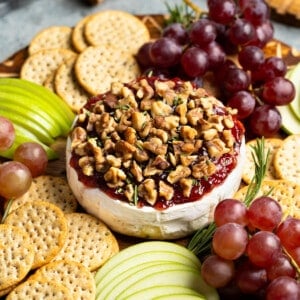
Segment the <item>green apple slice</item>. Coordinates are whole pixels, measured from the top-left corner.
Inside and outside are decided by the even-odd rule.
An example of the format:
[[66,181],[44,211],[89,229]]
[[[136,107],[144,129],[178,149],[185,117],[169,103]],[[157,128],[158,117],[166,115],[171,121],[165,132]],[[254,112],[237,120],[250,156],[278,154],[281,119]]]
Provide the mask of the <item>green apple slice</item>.
[[147,242],[142,242],[134,245],[122,250],[117,254],[112,257],[108,262],[106,262],[104,266],[100,268],[95,277],[96,283],[99,283],[109,272],[115,268],[120,264],[125,261],[140,254],[144,254],[148,252],[158,252],[158,257],[160,258],[155,258],[154,253],[151,260],[156,259],[162,258],[159,256],[159,252],[172,252],[176,254],[180,254],[182,256],[186,257],[188,261],[192,262],[196,268],[200,268],[201,264],[199,260],[196,255],[186,248],[184,246],[170,242],[164,241],[145,241]]
[[295,87],[295,95],[294,99],[289,105],[294,114],[299,121],[300,121],[300,63],[298,63],[291,69],[287,72],[286,77],[287,78],[291,81],[292,81]]
[[281,115],[282,121],[282,129],[288,134],[299,134],[300,132],[300,120],[296,117],[291,108],[289,105],[284,105],[282,106],[277,106],[277,108]]
[[125,282],[118,286],[116,286],[112,293],[110,293],[106,299],[125,299],[129,296],[143,289],[158,286],[168,285],[173,286],[180,286],[192,289],[199,293],[204,295],[208,300],[212,300],[219,299],[218,292],[217,294],[216,290],[206,284],[202,278],[199,271],[181,266],[180,268],[172,270],[153,272],[152,274],[145,276],[139,273],[140,278],[134,275],[130,282],[130,285]]
[[[105,286],[99,290],[97,285],[96,299],[116,299],[116,296],[126,290],[131,285],[136,283],[140,279],[158,272],[162,272],[176,270],[187,270],[185,271],[193,270],[194,272],[198,272],[189,266],[186,266],[180,263],[172,262],[168,262],[164,261],[159,263],[153,263],[143,267],[143,265],[141,262],[140,267],[135,267],[127,271],[120,274],[118,268],[114,270],[114,277],[111,282],[110,282]],[[131,270],[134,269],[134,271]]]
[[[167,251],[157,251],[153,250],[135,255],[129,258],[123,260],[119,262],[117,266],[113,266],[108,273],[101,277],[96,277],[96,293],[97,295],[101,292],[108,290],[112,286],[112,282],[117,285],[121,281],[135,273],[149,266],[163,264],[172,263],[177,264],[181,264],[199,271],[200,267],[197,265],[187,257],[175,252]],[[116,272],[118,275],[116,278]]]
[[[171,294],[174,295],[179,295],[177,294],[184,295],[184,296],[189,295],[201,297],[201,295],[196,292],[195,290],[181,286],[163,285],[165,286],[157,286],[143,289],[127,297],[126,300],[147,299],[155,299],[158,297],[166,296]],[[202,296],[202,298],[197,298],[200,299],[206,299]]]
[[169,294],[171,295],[160,296],[152,299],[155,300],[205,300],[205,297],[200,295],[182,294]]

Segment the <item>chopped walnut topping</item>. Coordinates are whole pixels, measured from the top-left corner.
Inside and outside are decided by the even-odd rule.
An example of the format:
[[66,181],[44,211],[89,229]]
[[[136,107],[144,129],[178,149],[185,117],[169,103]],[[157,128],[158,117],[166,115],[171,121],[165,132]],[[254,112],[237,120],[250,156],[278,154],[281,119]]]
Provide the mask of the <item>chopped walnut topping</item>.
[[232,132],[232,128],[237,125],[232,115],[237,112],[229,108],[224,107],[222,103],[213,97],[209,96],[203,88],[194,88],[191,82],[170,80],[150,79],[145,77],[126,84],[118,83],[113,83],[110,91],[102,95],[93,96],[90,103],[79,114],[75,126],[70,135],[72,152],[78,156],[78,163],[84,175],[89,176],[97,175],[108,187],[116,189],[125,196],[128,201],[135,203],[141,199],[153,206],[160,198],[170,202],[174,196],[175,190],[181,189],[183,197],[190,197],[194,185],[202,178],[214,175],[217,170],[216,161],[226,153],[235,154],[235,147],[239,144]]
[[150,205],[154,205],[157,200],[157,197],[158,193],[156,189],[155,181],[152,179],[145,179],[138,187],[138,195],[147,201]]
[[173,186],[169,185],[162,180],[159,183],[159,196],[164,198],[167,201],[169,201],[173,198],[174,192]]

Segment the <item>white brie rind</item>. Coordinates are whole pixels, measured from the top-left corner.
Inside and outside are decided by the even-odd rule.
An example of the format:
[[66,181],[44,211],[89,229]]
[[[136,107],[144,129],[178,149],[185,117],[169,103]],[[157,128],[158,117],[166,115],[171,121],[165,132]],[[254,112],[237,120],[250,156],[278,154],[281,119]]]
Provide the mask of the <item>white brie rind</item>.
[[120,200],[113,199],[103,192],[98,188],[90,188],[84,185],[78,178],[76,170],[70,166],[71,150],[71,141],[68,139],[66,151],[66,158],[67,164],[66,168],[68,181],[71,188],[80,205],[89,213],[97,217],[108,225],[114,231],[126,235],[149,239],[158,239],[165,240],[181,238],[188,236],[198,229],[202,228],[212,221],[215,206],[223,199],[227,198],[231,198],[238,189],[240,185],[243,168],[245,160],[245,143],[244,138],[241,145],[236,166],[228,175],[224,182],[216,187],[210,192],[204,195],[200,200],[182,204],[178,204],[161,211],[149,206],[140,208]]

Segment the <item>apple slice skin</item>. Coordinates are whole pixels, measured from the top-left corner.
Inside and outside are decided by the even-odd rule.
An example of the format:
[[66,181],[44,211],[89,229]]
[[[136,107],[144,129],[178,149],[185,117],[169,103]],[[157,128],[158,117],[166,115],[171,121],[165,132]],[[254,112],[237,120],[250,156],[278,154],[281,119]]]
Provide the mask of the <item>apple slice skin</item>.
[[295,116],[299,121],[300,123],[300,63],[298,63],[291,69],[287,72],[286,77],[287,78],[291,81],[292,81],[295,87],[295,96],[293,101],[288,105],[291,109]]
[[147,252],[156,251],[168,251],[177,253],[187,257],[189,259],[194,262],[194,264],[200,268],[201,264],[199,258],[190,251],[181,245],[170,242],[164,241],[145,241],[147,242],[142,242],[131,246],[123,250],[116,255],[111,258],[97,273],[95,279],[98,283],[105,275],[124,261],[128,260],[130,258]]
[[153,298],[153,300],[205,300],[205,297],[204,297],[200,295],[196,296],[198,295],[182,294],[171,294],[169,295],[161,296]]
[[130,271],[128,277],[126,271],[125,274],[118,274],[114,273],[115,277],[110,283],[99,290],[97,285],[96,299],[117,299],[118,295],[123,292],[127,290],[130,286],[135,284],[139,279],[147,277],[157,273],[180,270],[188,272],[191,271],[197,274],[198,272],[189,266],[186,266],[180,263],[172,262],[165,262],[158,264],[153,264],[132,273]]
[[180,268],[182,269],[170,270],[153,273],[152,274],[139,279],[135,278],[134,283],[129,286],[125,286],[125,290],[121,291],[122,285],[120,288],[116,287],[113,293],[109,294],[106,300],[113,299],[119,300],[121,299],[125,299],[129,296],[144,288],[149,288],[155,286],[170,285],[187,287],[192,289],[199,293],[204,295],[207,300],[219,299],[218,292],[217,294],[216,290],[208,286],[203,280],[199,272],[189,268]]
[[[186,257],[180,254],[174,252],[166,251],[151,251],[139,254],[120,262],[117,266],[112,268],[110,272],[106,273],[106,275],[100,278],[95,279],[96,283],[96,296],[100,293],[102,294],[114,285],[118,285],[121,281],[126,280],[130,276],[140,271],[147,271],[148,267],[164,265],[171,264],[179,264],[199,271],[200,267],[196,265]],[[118,272],[118,276],[116,278],[115,274],[116,270]]]
[[286,105],[282,106],[277,106],[277,108],[281,115],[282,121],[282,129],[288,134],[299,134],[300,132],[300,122],[294,114],[289,105]]
[[[163,286],[157,286],[144,289],[141,290],[136,293],[131,295],[126,298],[126,300],[147,299],[155,299],[159,297],[173,295],[182,295],[186,296],[188,295],[195,296],[199,297],[196,299],[206,299],[192,289],[180,286],[165,285]],[[186,298],[181,298],[184,299]]]

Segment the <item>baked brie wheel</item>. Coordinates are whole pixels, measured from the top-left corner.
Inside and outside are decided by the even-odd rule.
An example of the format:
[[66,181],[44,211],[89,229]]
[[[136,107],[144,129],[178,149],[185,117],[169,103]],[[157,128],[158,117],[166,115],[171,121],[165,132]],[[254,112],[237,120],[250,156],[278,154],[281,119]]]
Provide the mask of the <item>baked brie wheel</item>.
[[88,212],[104,221],[112,230],[125,235],[151,239],[175,239],[184,237],[203,227],[211,221],[214,208],[220,200],[233,196],[240,184],[245,155],[244,128],[235,116],[235,111],[225,106],[203,89],[194,87],[189,81],[159,79],[155,77],[142,77],[128,84],[114,83],[107,93],[91,97],[76,119],[67,142],[66,156],[67,160],[67,177],[70,186],[82,207]]

